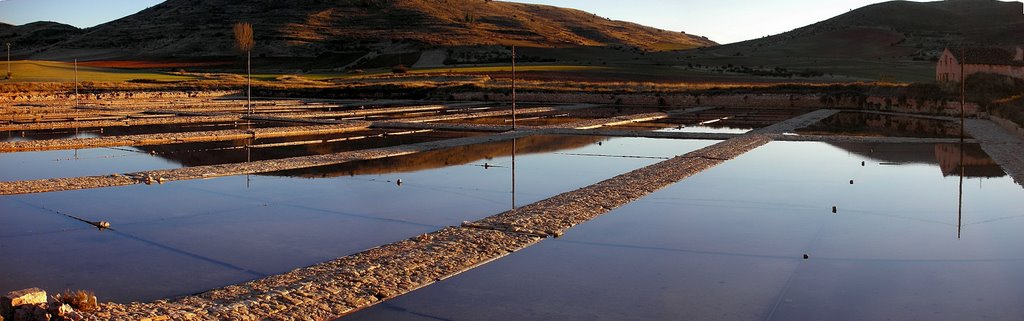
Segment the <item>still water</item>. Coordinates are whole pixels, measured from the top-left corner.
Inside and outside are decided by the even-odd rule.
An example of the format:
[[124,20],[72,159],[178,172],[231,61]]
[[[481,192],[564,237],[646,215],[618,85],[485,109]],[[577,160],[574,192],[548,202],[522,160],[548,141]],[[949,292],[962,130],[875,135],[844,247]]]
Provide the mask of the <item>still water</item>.
[[960,209],[960,174],[951,175],[943,164],[960,163],[959,145],[835,145],[801,142],[774,142],[570,230],[562,238],[546,240],[530,248],[420,290],[348,316],[345,320],[956,320],[1012,320],[1021,319],[1024,281],[1024,233],[1024,190],[999,171],[993,172],[984,154],[978,155],[976,146],[965,146],[965,172],[961,213]]
[[418,143],[478,135],[474,133],[442,131],[406,131],[364,130],[349,133],[264,139],[159,145],[134,147],[116,147],[26,152],[0,153],[0,168],[7,169],[0,172],[0,180],[10,181],[112,174],[185,167],[235,163],[325,154]]
[[[0,260],[0,292],[38,286],[54,293],[66,289],[87,289],[95,291],[101,299],[117,301],[150,300],[193,293],[287,271],[421,234],[506,211],[512,206],[512,150],[515,145],[516,204],[527,204],[715,143],[703,141],[577,136],[534,136],[513,141],[461,147],[433,153],[263,176],[243,176],[86,190],[0,197],[0,250],[13,260]],[[111,221],[112,230],[100,231],[69,216],[91,221]]]

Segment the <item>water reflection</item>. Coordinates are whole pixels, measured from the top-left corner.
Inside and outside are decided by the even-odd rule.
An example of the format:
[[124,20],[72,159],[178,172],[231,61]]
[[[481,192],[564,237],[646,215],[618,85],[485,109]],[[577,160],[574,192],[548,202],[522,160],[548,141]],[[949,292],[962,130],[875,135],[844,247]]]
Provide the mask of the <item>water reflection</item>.
[[870,144],[848,143],[829,143],[834,146],[855,154],[868,158],[874,161],[889,165],[904,164],[914,164],[937,165],[943,176],[958,176],[962,170],[965,176],[971,178],[997,178],[1007,176],[1000,166],[977,144]]
[[856,112],[841,112],[814,124],[798,130],[799,134],[814,135],[841,135],[864,136],[907,137],[934,138],[960,138],[960,125],[955,122],[906,116]]
[[[1008,177],[984,179],[984,186],[972,184],[965,177],[961,202],[953,198],[959,178],[940,175],[933,145],[911,149],[923,155],[906,159],[933,159],[929,164],[915,163],[898,166],[859,166],[869,158],[821,143],[774,142],[576,227],[559,239],[552,239],[431,286],[348,316],[345,320],[567,320],[851,320],[918,319],[939,320],[1019,320],[1020,285],[1024,277],[1020,248],[1024,220],[1020,215],[1023,190]],[[963,240],[954,236],[955,225],[961,225]],[[827,210],[834,203],[841,209],[837,216]],[[880,149],[876,145],[853,150]],[[960,205],[962,214],[952,213]]]
[[510,142],[495,142],[463,146],[423,152],[396,157],[352,162],[337,165],[273,173],[272,175],[295,176],[314,178],[410,172],[471,163],[519,154],[537,154],[577,148],[597,143],[609,139],[601,136],[581,136],[536,135],[517,139]]
[[[306,266],[509,210],[512,204],[528,204],[612,177],[621,173],[659,161],[653,158],[598,157],[574,155],[644,155],[652,157],[671,157],[710,145],[715,141],[564,136],[560,137],[525,138],[483,148],[486,153],[467,156],[457,152],[437,154],[461,165],[408,172],[367,171],[374,174],[317,179],[253,175],[250,182],[242,176],[141,185],[0,197],[0,245],[11,260],[0,260],[0,292],[35,286],[56,292],[67,287],[91,289],[105,299],[124,302],[172,297],[243,282],[257,277],[248,271],[271,275]],[[84,223],[25,204],[37,204],[92,221],[109,221],[114,229],[99,233]],[[515,153],[515,194],[510,191],[511,157]],[[538,151],[559,147],[578,146],[559,153]],[[394,183],[399,179],[405,181],[400,187]],[[580,146],[587,140],[599,142]],[[474,150],[460,147],[454,151]]]

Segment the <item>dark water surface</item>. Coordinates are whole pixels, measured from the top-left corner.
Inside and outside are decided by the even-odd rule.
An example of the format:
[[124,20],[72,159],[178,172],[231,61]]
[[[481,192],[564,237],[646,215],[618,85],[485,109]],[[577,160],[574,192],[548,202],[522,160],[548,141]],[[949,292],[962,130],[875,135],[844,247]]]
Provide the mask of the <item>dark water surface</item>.
[[1024,211],[1024,190],[1010,178],[986,168],[984,154],[964,158],[968,175],[963,182],[962,217],[959,210],[960,175],[949,175],[943,164],[960,164],[959,145],[835,145],[801,142],[774,142],[570,230],[563,238],[545,240],[537,245],[436,284],[351,315],[346,320],[978,320],[1021,320],[1024,282]]
[[[0,292],[38,286],[54,293],[66,289],[93,289],[101,299],[117,301],[149,300],[188,294],[284,272],[453,225],[503,212],[511,208],[512,141],[439,151],[424,158],[406,157],[262,176],[243,176],[97,189],[0,197],[0,249],[8,259],[0,260]],[[539,136],[516,140],[516,201],[521,206],[715,143],[702,141],[574,136]],[[113,230],[100,231],[67,215],[90,221],[110,221]]]
[[318,155],[365,149],[386,147],[479,135],[480,133],[441,131],[416,132],[389,130],[364,130],[339,134],[303,136],[280,138],[160,145],[132,147],[111,147],[70,150],[0,153],[0,176],[0,180],[10,181],[112,174],[196,166],[236,163],[313,155]]

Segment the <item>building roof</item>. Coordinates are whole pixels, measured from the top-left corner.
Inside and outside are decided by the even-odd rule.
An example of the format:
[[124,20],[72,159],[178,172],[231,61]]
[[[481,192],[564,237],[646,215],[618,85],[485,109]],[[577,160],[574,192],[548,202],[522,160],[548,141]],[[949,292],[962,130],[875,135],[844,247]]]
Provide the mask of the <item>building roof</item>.
[[953,55],[955,59],[959,62],[967,64],[998,65],[1003,65],[1024,66],[1024,61],[1014,61],[1015,53],[1001,48],[987,47],[978,47],[952,48],[947,48]]

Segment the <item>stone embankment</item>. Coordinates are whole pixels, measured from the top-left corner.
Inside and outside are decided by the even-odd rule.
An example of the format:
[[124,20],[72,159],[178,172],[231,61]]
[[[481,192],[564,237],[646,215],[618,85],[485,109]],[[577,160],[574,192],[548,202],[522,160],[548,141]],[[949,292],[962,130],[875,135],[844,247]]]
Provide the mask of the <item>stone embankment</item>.
[[[213,98],[237,95],[241,93],[238,91],[121,91],[117,92],[93,93],[82,93],[77,97],[80,101],[89,101],[118,100],[122,101],[148,99],[182,99]],[[29,92],[9,93],[0,95],[0,104],[37,103],[41,102],[73,104],[76,100],[76,95],[72,92]]]
[[346,121],[345,124],[313,126],[303,126],[260,128],[172,133],[148,134],[83,138],[0,142],[0,152],[34,151],[125,146],[144,146],[221,141],[276,138],[315,135],[324,135],[346,133],[365,129],[370,126],[371,122],[355,121]]
[[0,125],[0,131],[50,130],[57,129],[91,128],[102,127],[131,126],[154,125],[187,124],[202,123],[215,123],[239,121],[243,119],[243,115],[229,114],[224,115],[210,116],[185,116],[171,117],[171,115],[156,117],[147,117],[141,118],[130,116],[126,118],[110,120],[74,121],[52,122],[46,122],[19,124],[14,124]]
[[180,298],[146,303],[119,304],[104,303],[99,312],[86,316],[88,320],[328,320],[426,286],[529,246],[546,237],[562,235],[566,229],[610,211],[620,206],[770,142],[771,135],[785,132],[832,115],[834,111],[825,110],[807,114],[758,132],[741,136],[662,162],[629,172],[592,185],[494,216],[386,245],[332,261],[296,270],[283,274]]
[[1014,181],[1024,187],[1024,138],[1009,131],[990,121],[974,119],[968,119],[964,125],[968,134],[975,138],[985,152],[1002,167],[1005,172],[1014,179]]
[[[642,106],[657,106],[690,107],[708,106],[750,108],[786,108],[815,109],[819,108],[876,110],[896,112],[953,115],[960,115],[960,103],[945,101],[921,101],[888,97],[851,95],[842,97],[824,96],[818,93],[810,94],[774,94],[770,93],[750,94],[673,94],[665,93],[657,95],[646,93],[626,93],[612,94],[522,92],[517,94],[517,100],[551,103],[585,103]],[[510,95],[478,92],[466,92],[451,95],[457,100],[475,100],[510,101]],[[969,116],[976,114],[979,108],[977,104],[968,103],[965,107]]]

